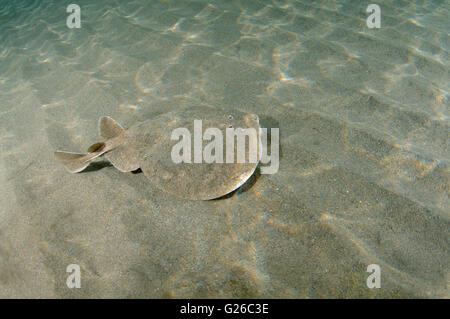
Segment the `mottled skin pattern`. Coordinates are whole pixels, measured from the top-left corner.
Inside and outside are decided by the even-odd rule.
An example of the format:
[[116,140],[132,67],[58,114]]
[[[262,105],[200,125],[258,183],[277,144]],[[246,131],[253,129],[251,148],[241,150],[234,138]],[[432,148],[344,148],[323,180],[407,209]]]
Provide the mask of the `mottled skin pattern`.
[[199,107],[200,108],[168,113],[149,121],[142,123],[137,131],[141,132],[136,135],[141,147],[148,139],[153,141],[141,149],[140,167],[146,176],[157,186],[165,191],[183,198],[207,200],[220,197],[238,188],[252,175],[259,162],[253,163],[248,162],[249,141],[246,145],[246,161],[242,163],[182,163],[176,164],[170,158],[172,146],[179,142],[170,140],[171,133],[175,128],[182,127],[188,128],[192,133],[194,119],[202,119],[203,132],[209,127],[215,127],[220,129],[225,140],[225,129],[231,126],[235,128],[254,128],[257,133],[257,144],[258,155],[260,151],[260,133],[259,120],[256,115],[235,111],[224,113],[211,108]]

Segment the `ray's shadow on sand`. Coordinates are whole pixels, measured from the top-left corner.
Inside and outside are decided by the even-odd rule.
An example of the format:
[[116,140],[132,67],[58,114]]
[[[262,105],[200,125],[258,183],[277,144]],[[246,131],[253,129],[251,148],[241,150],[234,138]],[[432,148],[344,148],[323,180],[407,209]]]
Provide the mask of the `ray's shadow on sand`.
[[244,193],[251,189],[261,175],[259,165],[258,166],[255,171],[246,182],[235,190],[223,196],[213,199],[210,200],[212,201],[217,201],[230,198],[236,194],[237,195]]
[[108,161],[106,161],[102,160],[104,161],[91,162],[89,166],[85,169],[79,173],[88,173],[100,170],[106,167],[113,167],[113,165]]

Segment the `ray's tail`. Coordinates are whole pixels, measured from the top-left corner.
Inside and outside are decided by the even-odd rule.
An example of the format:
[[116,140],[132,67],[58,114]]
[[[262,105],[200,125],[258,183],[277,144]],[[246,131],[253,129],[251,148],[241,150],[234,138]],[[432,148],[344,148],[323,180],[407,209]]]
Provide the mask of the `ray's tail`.
[[71,152],[57,151],[54,153],[56,158],[67,168],[69,172],[73,173],[77,173],[82,171],[88,166],[91,161],[105,153],[105,143],[101,142],[100,143],[96,143],[88,148],[89,153],[75,153]]

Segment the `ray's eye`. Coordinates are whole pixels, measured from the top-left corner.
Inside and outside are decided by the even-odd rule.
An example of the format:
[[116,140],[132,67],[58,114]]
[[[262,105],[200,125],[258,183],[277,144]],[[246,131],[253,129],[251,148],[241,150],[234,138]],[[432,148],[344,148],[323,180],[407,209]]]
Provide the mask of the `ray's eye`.
[[230,124],[228,127],[229,128],[233,128],[233,125]]
[[234,116],[233,118],[233,115],[229,114],[231,115],[228,115],[228,119],[231,120],[233,120]]

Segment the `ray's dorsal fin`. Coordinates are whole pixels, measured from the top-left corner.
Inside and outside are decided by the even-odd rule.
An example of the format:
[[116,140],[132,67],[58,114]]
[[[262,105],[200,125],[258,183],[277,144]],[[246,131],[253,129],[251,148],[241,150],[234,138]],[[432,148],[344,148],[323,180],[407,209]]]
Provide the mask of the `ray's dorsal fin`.
[[[110,139],[115,137],[122,136],[119,144],[105,154],[106,158],[119,170],[123,172],[127,172],[136,170],[139,168],[138,159],[138,153],[133,145],[128,145],[128,141],[125,134],[125,129],[113,119],[107,116],[105,116],[100,118],[99,123],[99,127],[100,135],[106,139]],[[95,143],[87,150],[90,152],[100,152],[104,149],[105,145],[104,143]]]
[[99,131],[101,136],[108,139],[111,138],[115,137],[125,132],[125,129],[118,123],[114,120],[108,116],[104,116],[99,119]]

